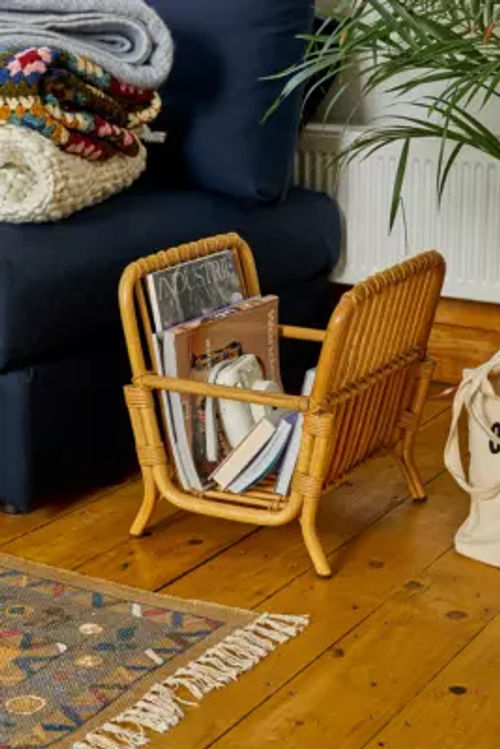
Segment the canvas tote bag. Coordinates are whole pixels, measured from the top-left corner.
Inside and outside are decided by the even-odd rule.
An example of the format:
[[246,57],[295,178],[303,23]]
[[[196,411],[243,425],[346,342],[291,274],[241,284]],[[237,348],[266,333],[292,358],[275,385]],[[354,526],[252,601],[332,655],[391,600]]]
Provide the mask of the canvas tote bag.
[[[500,351],[492,359],[477,368],[464,371],[463,379],[454,399],[450,431],[445,450],[445,465],[459,485],[470,494],[471,500],[470,514],[455,535],[455,549],[461,554],[500,568]],[[459,442],[458,422],[464,408],[468,416],[470,463],[467,478],[463,465]]]

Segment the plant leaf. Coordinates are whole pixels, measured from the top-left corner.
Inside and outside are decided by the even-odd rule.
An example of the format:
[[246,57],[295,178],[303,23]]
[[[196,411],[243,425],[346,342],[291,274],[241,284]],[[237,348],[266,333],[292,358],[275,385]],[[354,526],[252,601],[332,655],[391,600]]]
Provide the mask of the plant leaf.
[[463,143],[457,143],[454,147],[448,159],[444,169],[440,180],[438,186],[438,198],[440,204],[442,199],[443,194],[448,178],[451,168],[456,160],[463,147]]
[[394,225],[401,199],[401,193],[407,166],[410,146],[410,140],[408,137],[404,142],[398,164],[394,183],[391,204],[389,225],[391,232]]

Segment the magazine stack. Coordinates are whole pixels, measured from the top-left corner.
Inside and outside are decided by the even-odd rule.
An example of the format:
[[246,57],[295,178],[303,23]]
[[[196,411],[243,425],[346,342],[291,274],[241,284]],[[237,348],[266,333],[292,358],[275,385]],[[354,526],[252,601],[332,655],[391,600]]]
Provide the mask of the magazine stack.
[[[148,274],[146,286],[154,327],[153,338],[154,364],[158,374],[202,382],[267,392],[283,392],[279,363],[278,322],[278,297],[271,295],[245,298],[237,255],[231,250],[227,250]],[[303,423],[302,415],[261,405],[162,391],[161,400],[165,427],[180,485],[186,490],[202,491],[213,486],[235,494],[244,492],[265,478],[274,477],[276,494],[287,495],[298,457]],[[314,380],[314,369],[305,375],[303,395],[310,394]]]

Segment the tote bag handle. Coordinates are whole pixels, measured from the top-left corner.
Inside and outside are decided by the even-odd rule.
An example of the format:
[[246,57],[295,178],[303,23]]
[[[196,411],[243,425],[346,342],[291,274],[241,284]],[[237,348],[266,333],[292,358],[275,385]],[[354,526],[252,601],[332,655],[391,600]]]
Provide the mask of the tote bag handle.
[[491,499],[500,492],[500,483],[490,488],[480,488],[471,486],[464,471],[460,448],[458,423],[463,409],[465,408],[469,415],[480,427],[492,443],[500,447],[500,436],[491,430],[484,411],[484,395],[500,398],[496,395],[489,379],[489,375],[500,370],[500,350],[489,361],[477,368],[465,370],[463,378],[454,398],[452,412],[452,421],[445,449],[444,457],[445,465],[457,483],[475,499]]

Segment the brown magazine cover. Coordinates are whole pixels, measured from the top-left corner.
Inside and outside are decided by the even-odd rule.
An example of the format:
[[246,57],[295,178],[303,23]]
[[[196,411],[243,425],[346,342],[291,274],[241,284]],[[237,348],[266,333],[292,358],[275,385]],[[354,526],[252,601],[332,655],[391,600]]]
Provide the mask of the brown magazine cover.
[[[259,362],[266,380],[273,380],[281,386],[279,366],[278,317],[278,297],[270,296],[245,300],[210,316],[175,326],[163,333],[165,375],[207,382],[213,367],[221,361],[229,361],[245,354],[253,354]],[[188,395],[171,392],[170,397],[177,441],[182,459],[187,468],[187,474],[193,476],[193,470],[203,486],[217,465],[207,461],[205,445],[205,397]],[[229,449],[219,428],[219,440],[222,454],[227,453]]]

